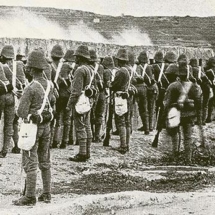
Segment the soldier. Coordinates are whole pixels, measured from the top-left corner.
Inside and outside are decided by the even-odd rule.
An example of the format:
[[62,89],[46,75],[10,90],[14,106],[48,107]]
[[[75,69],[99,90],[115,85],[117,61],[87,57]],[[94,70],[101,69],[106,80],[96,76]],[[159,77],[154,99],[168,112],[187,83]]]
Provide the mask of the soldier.
[[[130,68],[126,65],[129,61],[128,56],[128,51],[125,49],[119,49],[117,54],[115,58],[117,59],[117,63],[120,69],[117,71],[114,80],[111,84],[111,90],[113,91],[115,98],[115,117],[116,127],[118,128],[120,139],[120,147],[117,149],[120,153],[125,154],[129,149],[130,135],[131,131],[130,112],[129,98],[128,89],[131,81],[130,78],[130,72],[131,74]],[[119,112],[117,112],[117,106],[116,102],[119,97],[120,101],[125,100],[124,106],[120,104]]]
[[[21,96],[24,88],[26,84],[25,74],[23,69],[24,65],[21,61],[14,61],[14,49],[12,45],[5,45],[2,50],[1,56],[2,56],[3,69],[6,77],[13,86],[14,90],[13,90],[15,97],[11,98],[11,103],[13,99],[14,104],[14,108],[17,108],[18,102],[18,100]],[[11,108],[10,116],[6,115],[5,122],[5,129],[7,130],[10,123],[10,121],[13,117],[13,135],[14,147],[12,150],[13,153],[19,153],[20,151],[17,145],[19,136],[18,135],[18,119],[15,115],[14,110],[13,112]],[[5,138],[5,147],[3,147],[3,151],[1,152],[5,153],[7,152],[7,148],[9,145],[10,139],[10,135],[11,137],[9,130],[8,131]]]
[[61,145],[61,128],[62,130],[60,123],[60,113],[61,105],[59,99],[59,88],[58,81],[60,72],[62,65],[62,59],[64,55],[64,54],[63,50],[61,46],[57,44],[58,45],[53,46],[52,50],[51,51],[51,56],[52,60],[51,67],[52,65],[51,79],[54,84],[55,88],[56,106],[56,110],[55,119],[52,124],[51,127],[52,133],[51,142],[52,141],[53,138],[53,144],[51,143],[52,147],[53,148],[57,148],[60,143]]
[[139,109],[139,113],[142,121],[143,126],[137,130],[141,131],[144,131],[146,135],[150,133],[148,132],[153,130],[153,122],[155,111],[155,102],[157,98],[158,90],[155,84],[155,82],[152,71],[152,67],[148,64],[148,60],[147,53],[144,51],[139,54],[138,59],[139,64],[136,71],[136,75],[134,76],[135,80],[134,79],[134,84],[137,89],[138,93],[137,94],[137,100]]
[[103,58],[102,64],[104,68],[104,85],[105,93],[107,97],[107,106],[105,118],[107,122],[106,129],[105,140],[104,138],[103,146],[109,146],[110,134],[111,131],[113,126],[112,123],[114,111],[113,102],[113,94],[110,88],[111,84],[111,83],[114,79],[112,71],[114,68],[114,62],[112,57],[111,56],[107,56]]
[[[26,173],[26,191],[24,196],[19,199],[14,201],[13,203],[18,206],[32,205],[36,205],[36,189],[37,169],[38,161],[42,176],[43,186],[43,193],[39,196],[38,201],[42,201],[47,203],[51,201],[51,181],[50,158],[50,149],[49,145],[50,135],[50,123],[52,116],[50,104],[53,106],[53,86],[48,94],[47,101],[44,100],[46,90],[48,86],[48,82],[43,76],[43,69],[47,66],[47,62],[43,53],[38,50],[34,50],[29,55],[27,64],[31,71],[33,75],[33,80],[30,85],[26,88],[22,97],[21,98],[17,113],[19,118],[26,119],[30,114],[30,118],[37,126],[36,141],[32,149],[28,151],[23,150],[22,160],[22,164],[24,169]],[[41,109],[43,102],[45,106],[40,116],[37,112]]]
[[[186,165],[192,164],[192,137],[191,139],[192,131],[192,126],[194,122],[195,117],[197,117],[197,123],[200,127],[202,124],[202,115],[201,111],[202,99],[202,93],[201,89],[198,85],[191,82],[187,79],[189,70],[188,72],[187,62],[182,60],[183,61],[179,61],[179,76],[180,80],[177,81],[170,84],[165,95],[164,102],[164,110],[167,116],[168,111],[173,107],[176,107],[180,112],[180,126],[182,127],[182,131],[184,136],[185,160]],[[179,149],[178,145],[179,143],[179,127],[169,128],[167,125],[167,130],[169,135],[171,136],[173,147],[172,151],[174,151],[172,155],[175,161],[177,161],[179,153]]]
[[[0,112],[5,114],[4,115],[4,122],[5,122],[4,126],[3,143],[3,147],[0,153],[0,158],[2,158],[6,157],[10,143],[12,135],[13,135],[13,122],[15,114],[15,105],[14,96],[12,90],[13,90],[13,86],[12,84],[7,78],[4,71],[3,65],[0,62]],[[4,62],[6,57],[8,59],[13,59],[14,57],[14,51],[13,47],[9,45],[5,45],[2,50],[1,55],[3,59]]]
[[177,57],[175,53],[170,51],[169,53],[168,51],[164,57],[164,60],[166,64],[165,74],[168,80],[169,84],[175,82],[178,75],[178,67],[176,63],[177,59]]
[[[208,100],[205,101],[205,104],[208,104],[208,112],[206,106],[205,109],[207,112],[207,114],[204,114],[204,118],[207,117],[205,121],[206,123],[210,123],[212,120],[212,115],[215,99],[215,67],[215,57],[211,57],[208,61],[206,68],[206,75],[208,78],[210,85],[207,86],[211,86],[210,87],[209,91],[210,89]],[[206,95],[205,97],[207,98]]]
[[[106,103],[105,93],[103,85],[104,84],[103,77],[104,69],[102,65],[98,65],[98,70],[96,72],[95,77],[95,81],[94,86],[98,93],[97,93],[93,107],[91,113],[91,119],[93,134],[93,142],[97,143],[102,142],[100,132],[101,134],[101,129],[104,118]],[[90,67],[94,70],[96,66],[96,64],[98,64],[98,60],[97,55],[95,50],[89,50],[91,59],[90,60]]]
[[72,111],[77,139],[79,143],[79,153],[73,157],[69,158],[70,161],[81,162],[86,162],[90,157],[90,150],[92,139],[92,135],[90,119],[90,111],[86,113],[82,114],[78,114],[76,108],[75,110],[75,105],[76,105],[81,94],[90,83],[91,79],[92,79],[93,75],[88,66],[88,65],[90,58],[90,54],[87,46],[82,45],[77,48],[77,49],[75,53],[76,59],[76,63],[80,66],[75,70],[74,77],[71,87],[71,92],[69,100],[67,105],[67,109]]
[[193,71],[193,75],[197,82],[200,86],[202,90],[203,96],[202,117],[202,124],[205,125],[206,120],[208,113],[208,105],[209,101],[210,91],[212,84],[212,83],[205,74],[202,67],[198,65],[198,60],[196,58],[192,58],[190,61],[190,65],[191,65]]

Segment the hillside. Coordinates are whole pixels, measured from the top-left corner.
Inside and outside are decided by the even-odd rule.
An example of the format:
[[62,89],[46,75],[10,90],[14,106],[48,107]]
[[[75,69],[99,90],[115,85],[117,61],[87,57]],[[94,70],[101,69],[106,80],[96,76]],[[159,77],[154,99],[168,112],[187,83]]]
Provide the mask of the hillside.
[[[41,23],[41,28],[45,29],[49,23],[54,26],[58,26],[60,29],[59,33],[54,34],[50,32],[49,38],[54,38],[58,35],[58,39],[61,37],[62,29],[65,35],[69,32],[67,39],[76,40],[79,38],[80,32],[82,32],[84,36],[80,36],[80,40],[88,40],[84,37],[89,37],[91,41],[98,42],[122,44],[139,45],[185,46],[194,47],[210,47],[215,48],[215,29],[214,27],[215,17],[207,17],[203,18],[197,17],[143,17],[121,16],[116,17],[104,15],[96,14],[89,12],[79,11],[67,9],[43,8],[33,7],[16,7],[0,6],[0,21],[4,20],[6,24],[7,19],[11,20],[12,18],[17,20],[16,26],[20,25],[23,29],[24,27],[22,17],[25,21],[31,16],[33,22],[31,27],[33,31],[41,31],[39,22]],[[18,35],[5,35],[4,32],[5,27],[0,24],[0,29],[4,37],[23,37],[23,35],[19,35],[19,31],[16,31]],[[36,17],[37,17],[39,23],[35,23]],[[42,27],[44,23],[46,23],[46,27]],[[36,25],[35,29],[32,28]]]

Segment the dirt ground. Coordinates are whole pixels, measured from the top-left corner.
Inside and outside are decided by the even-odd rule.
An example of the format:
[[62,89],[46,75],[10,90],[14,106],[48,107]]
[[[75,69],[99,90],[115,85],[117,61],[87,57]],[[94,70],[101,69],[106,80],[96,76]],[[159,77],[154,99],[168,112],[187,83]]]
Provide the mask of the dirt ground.
[[[154,137],[155,132],[145,136],[142,132],[133,131],[129,153],[122,155],[113,149],[119,145],[119,141],[117,136],[112,136],[111,147],[103,147],[102,143],[98,144],[93,143],[91,156],[90,160],[85,163],[76,163],[68,161],[68,158],[76,154],[78,150],[78,146],[70,146],[66,149],[51,149],[52,163],[52,204],[37,203],[36,207],[16,207],[12,205],[12,200],[17,199],[24,185],[24,179],[25,173],[21,174],[21,155],[17,155],[9,153],[8,156],[0,161],[0,215],[37,214],[99,214],[170,214],[174,212],[176,214],[213,214],[215,208],[214,203],[215,194],[214,189],[214,174],[207,171],[213,166],[213,162],[207,158],[213,156],[213,151],[215,136],[214,132],[215,124],[213,121],[211,124],[207,124],[204,129],[207,145],[207,149],[199,154],[206,154],[201,161],[197,160],[199,165],[190,167],[180,166],[170,166],[171,162],[166,154],[171,151],[171,145],[168,137],[165,131],[162,132],[160,139],[158,148],[152,148],[150,145]],[[200,133],[197,127],[194,127],[193,138],[194,145],[199,145],[200,141]],[[42,192],[41,176],[38,169],[37,195]],[[183,150],[183,144],[180,149]]]

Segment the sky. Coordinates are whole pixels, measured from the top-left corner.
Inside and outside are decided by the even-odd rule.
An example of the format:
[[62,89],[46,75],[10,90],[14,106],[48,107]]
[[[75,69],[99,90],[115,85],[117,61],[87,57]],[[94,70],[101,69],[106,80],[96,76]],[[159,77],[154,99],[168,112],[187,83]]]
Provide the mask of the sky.
[[0,5],[17,6],[22,6],[45,7],[50,7],[70,9],[88,11],[100,14],[110,15],[117,16],[124,14],[126,15],[141,16],[196,16],[204,17],[209,16],[215,16],[215,0],[0,0]]

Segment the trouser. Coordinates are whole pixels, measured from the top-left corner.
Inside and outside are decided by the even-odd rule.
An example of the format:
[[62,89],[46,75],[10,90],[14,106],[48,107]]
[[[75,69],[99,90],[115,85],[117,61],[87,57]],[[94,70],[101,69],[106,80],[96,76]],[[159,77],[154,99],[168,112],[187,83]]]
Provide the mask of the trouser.
[[210,91],[210,86],[208,85],[204,85],[206,84],[202,85],[201,87],[203,94],[203,100],[202,115],[202,119],[203,125],[208,117],[208,108],[210,97],[209,99]]
[[155,116],[156,112],[155,114],[156,108],[156,101],[158,97],[158,89],[156,85],[154,85],[149,88],[148,87],[147,94],[148,105],[149,121],[149,129],[151,132],[154,128]]
[[94,104],[93,109],[91,113],[92,117],[92,128],[95,124],[94,135],[93,139],[100,139],[100,134],[101,128],[104,118],[104,116],[106,108],[106,99],[105,94],[106,93],[102,92],[100,93],[99,93],[98,97],[95,103]]
[[[180,130],[183,132],[184,140],[185,160],[186,163],[191,163],[192,155],[192,138],[191,136],[193,131],[192,127],[194,118],[190,117],[191,118],[181,118],[181,122],[180,125],[182,129]],[[172,141],[172,147],[173,156],[175,157],[178,155],[179,151],[179,128],[177,127],[178,128],[167,129],[168,133],[171,137]]]
[[147,94],[147,90],[146,86],[142,85],[141,86],[137,86],[137,88],[138,92],[136,96],[137,96],[137,100],[139,111],[139,112],[143,126],[145,132],[148,132],[149,130],[149,120],[148,103]]
[[75,130],[77,139],[79,143],[79,153],[83,155],[86,155],[87,153],[87,149],[90,150],[90,146],[92,138],[92,133],[90,119],[90,111],[86,113],[81,115],[76,112],[75,108],[73,108],[73,114]]
[[120,116],[115,113],[115,117],[117,128],[119,129],[120,143],[120,147],[125,148],[129,147],[130,142],[131,124],[131,112],[132,98],[128,98],[128,111],[124,114],[121,116]]
[[15,147],[18,147],[19,133],[18,135],[19,129],[19,124],[18,119],[19,119],[16,115],[13,122],[13,139]]
[[10,145],[11,139],[13,135],[13,125],[15,114],[15,104],[14,97],[11,92],[6,94],[0,96],[0,104],[1,112],[5,113],[4,114],[4,122],[3,131],[4,135],[3,140],[3,146],[2,151],[3,153],[7,153]]
[[62,97],[58,98],[56,108],[57,113],[56,116],[56,121],[55,130],[54,141],[58,143],[64,142],[68,142],[69,141],[69,137],[71,120],[71,111],[67,110],[66,111],[66,107],[68,100],[68,98],[60,98]]
[[25,171],[27,175],[26,178],[26,196],[31,197],[35,196],[36,189],[37,169],[38,164],[39,162],[39,167],[41,171],[42,176],[44,193],[50,193],[51,187],[51,175],[50,166],[51,168],[50,159],[50,149],[49,145],[50,137],[50,123],[45,123],[43,124],[38,124],[38,128],[37,132],[36,141],[33,147],[30,151],[27,151],[23,150],[22,155],[22,164]]

